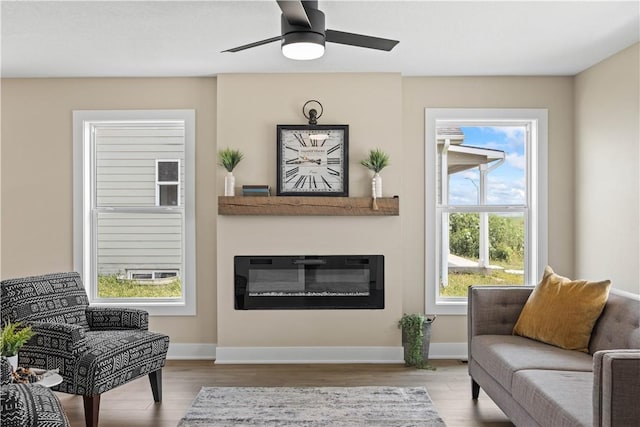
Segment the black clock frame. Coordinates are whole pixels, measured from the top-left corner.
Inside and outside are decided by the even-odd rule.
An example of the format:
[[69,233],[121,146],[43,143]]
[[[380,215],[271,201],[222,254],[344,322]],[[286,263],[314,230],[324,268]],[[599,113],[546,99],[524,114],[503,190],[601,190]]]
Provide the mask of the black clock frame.
[[[324,197],[328,196],[333,197],[348,197],[349,193],[349,125],[277,125],[277,177],[276,194],[279,196],[309,196]],[[327,192],[283,191],[282,186],[282,162],[284,161],[281,148],[282,143],[281,136],[283,130],[289,130],[293,131],[298,130],[304,131],[321,130],[327,131],[338,130],[343,131],[344,138],[343,141],[343,173],[342,177],[343,181],[343,187],[341,192]]]

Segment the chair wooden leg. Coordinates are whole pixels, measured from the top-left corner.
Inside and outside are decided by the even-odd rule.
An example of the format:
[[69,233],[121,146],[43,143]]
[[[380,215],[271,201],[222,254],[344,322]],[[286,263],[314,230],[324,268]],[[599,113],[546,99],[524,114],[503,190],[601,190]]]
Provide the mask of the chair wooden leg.
[[478,383],[475,380],[471,379],[472,393],[472,398],[473,400],[477,400],[479,396],[480,387]]
[[87,396],[83,396],[85,416],[86,427],[98,427],[98,420],[100,401],[100,395]]
[[155,402],[161,402],[162,398],[162,371],[160,368],[159,370],[149,373],[149,378],[152,390],[153,396]]

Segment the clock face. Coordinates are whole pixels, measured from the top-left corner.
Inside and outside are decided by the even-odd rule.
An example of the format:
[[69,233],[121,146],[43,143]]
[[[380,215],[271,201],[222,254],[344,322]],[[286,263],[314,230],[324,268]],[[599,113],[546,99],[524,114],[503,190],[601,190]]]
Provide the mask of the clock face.
[[278,125],[278,195],[315,195],[348,196],[348,125],[291,126]]

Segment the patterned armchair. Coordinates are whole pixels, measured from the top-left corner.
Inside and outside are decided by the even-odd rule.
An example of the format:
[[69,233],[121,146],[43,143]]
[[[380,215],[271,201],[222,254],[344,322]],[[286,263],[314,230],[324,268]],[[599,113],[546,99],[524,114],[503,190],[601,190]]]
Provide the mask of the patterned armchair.
[[54,390],[83,396],[86,423],[87,427],[97,427],[101,394],[127,382],[148,375],[150,380],[154,401],[160,403],[162,392],[161,370],[165,363],[169,342],[169,336],[148,331],[148,312],[139,309],[90,307],[79,273],[71,272],[5,280],[0,283],[1,293],[2,323],[9,321],[30,325],[36,334],[19,352],[19,364],[23,366],[51,369],[58,368],[64,380]]
[[0,376],[1,384],[0,388],[1,412],[0,424],[4,427],[68,427],[69,423],[58,399],[50,389],[39,385],[31,384],[12,384],[11,366],[4,356],[0,359]]

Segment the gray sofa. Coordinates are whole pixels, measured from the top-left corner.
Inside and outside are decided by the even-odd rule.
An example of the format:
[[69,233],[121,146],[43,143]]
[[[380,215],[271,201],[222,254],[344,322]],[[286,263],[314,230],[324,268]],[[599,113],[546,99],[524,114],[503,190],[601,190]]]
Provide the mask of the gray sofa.
[[563,349],[526,338],[512,335],[512,330],[533,287],[471,286],[468,295],[468,342],[469,348],[468,367],[472,382],[472,397],[477,400],[480,387],[498,405],[514,424],[521,426],[640,426],[640,298],[611,290],[606,306],[592,332],[588,353]]

